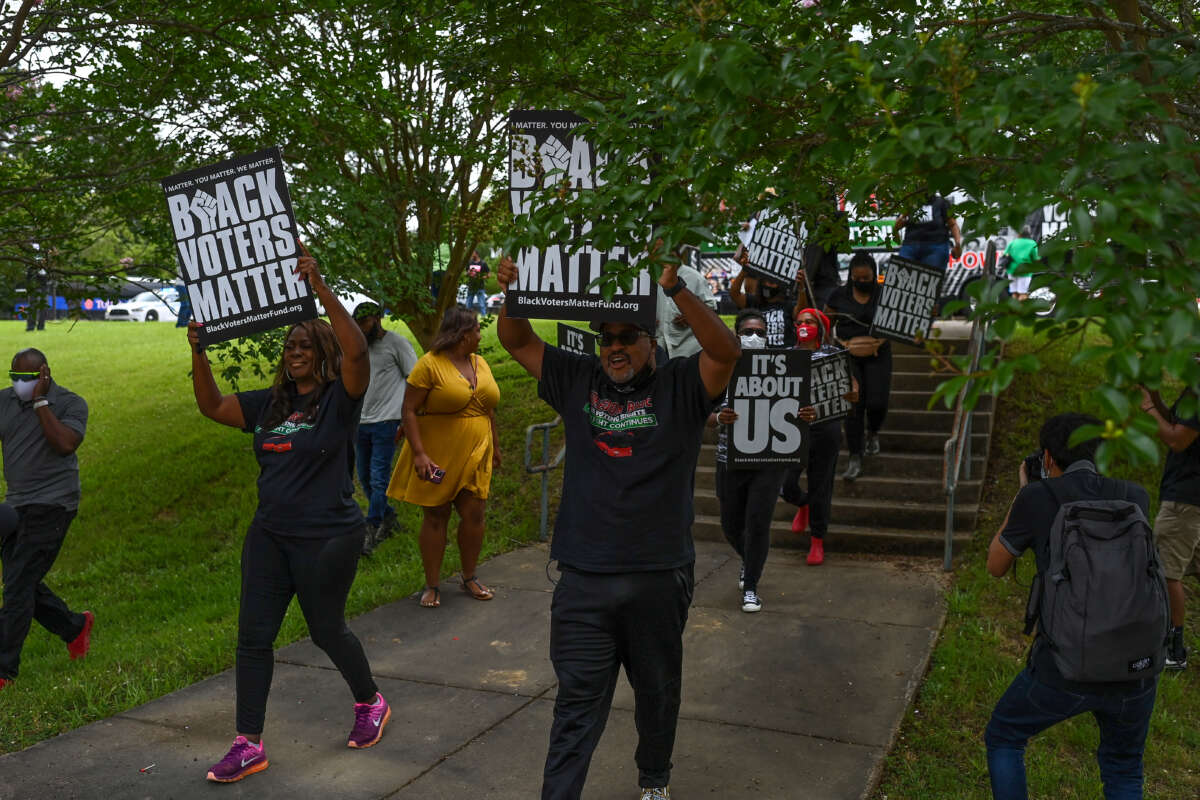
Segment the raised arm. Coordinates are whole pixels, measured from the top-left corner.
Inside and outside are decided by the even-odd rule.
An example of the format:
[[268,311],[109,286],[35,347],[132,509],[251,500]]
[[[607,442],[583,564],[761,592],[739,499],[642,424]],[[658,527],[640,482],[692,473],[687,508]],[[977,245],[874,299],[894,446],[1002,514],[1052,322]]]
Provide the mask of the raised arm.
[[[518,363],[535,379],[540,380],[545,344],[534,332],[528,320],[508,317],[505,304],[501,306],[497,324],[497,333],[501,344]],[[502,289],[506,289],[517,280],[517,268],[511,257],[504,254],[497,265],[497,278]]]
[[678,264],[665,262],[659,281],[660,287],[666,292],[673,292],[669,296],[673,300],[690,327],[702,349],[699,358],[699,367],[701,378],[710,397],[715,398],[724,391],[741,352],[740,345],[735,335],[713,310],[687,288],[678,275]]
[[1141,386],[1143,395],[1142,410],[1149,414],[1157,425],[1159,438],[1174,452],[1178,453],[1188,449],[1200,434],[1197,430],[1187,425],[1172,421],[1172,415],[1158,392],[1152,392]]
[[315,260],[303,243],[297,240],[302,255],[298,258],[296,272],[307,278],[312,289],[324,307],[342,352],[341,377],[348,396],[356,399],[364,395],[369,384],[370,370],[367,342],[361,330],[336,296],[324,282]]
[[240,429],[246,426],[240,402],[234,394],[222,394],[217,387],[208,359],[198,340],[198,330],[203,326],[193,321],[188,324],[187,336],[192,354],[192,376],[194,393],[199,411],[206,417],[224,425]]
[[82,440],[82,436],[76,431],[66,426],[53,412],[45,397],[50,388],[51,380],[49,366],[43,363],[40,369],[40,377],[35,385],[33,397],[35,412],[45,438],[51,449],[60,455],[67,456],[75,452]]

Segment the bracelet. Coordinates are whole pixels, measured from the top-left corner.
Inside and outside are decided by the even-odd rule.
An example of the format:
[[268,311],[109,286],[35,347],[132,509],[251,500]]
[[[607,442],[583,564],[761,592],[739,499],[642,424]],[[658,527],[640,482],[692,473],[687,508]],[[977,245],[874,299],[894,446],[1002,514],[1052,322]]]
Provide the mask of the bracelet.
[[44,397],[40,398],[34,398],[33,403],[33,408],[36,410],[50,405],[49,401]]
[[663,287],[662,289],[664,296],[670,298],[676,295],[685,288],[685,283],[681,278],[677,278],[676,283],[670,287]]

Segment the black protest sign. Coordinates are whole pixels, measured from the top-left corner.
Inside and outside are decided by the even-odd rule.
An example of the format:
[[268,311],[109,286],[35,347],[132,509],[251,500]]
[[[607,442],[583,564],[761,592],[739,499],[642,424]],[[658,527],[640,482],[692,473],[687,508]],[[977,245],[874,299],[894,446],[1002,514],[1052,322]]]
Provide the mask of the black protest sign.
[[597,345],[598,336],[594,333],[569,326],[559,322],[557,326],[558,347],[565,351],[581,355],[596,355]]
[[317,317],[315,301],[307,281],[295,272],[299,252],[296,226],[279,148],[272,148],[168,177],[161,181],[173,230],[180,278],[186,287],[195,320],[201,324],[200,344],[211,344]]
[[809,403],[815,410],[816,416],[812,424],[845,417],[851,411],[852,405],[844,396],[852,391],[852,378],[848,353],[844,349],[831,353],[816,352],[812,357]]
[[728,404],[737,415],[730,432],[728,457],[730,468],[750,468],[777,465],[787,465],[806,461],[809,442],[808,425],[798,416],[800,408],[807,404],[809,392],[811,352],[793,349],[780,351],[744,350],[731,378]]
[[[643,269],[627,291],[620,290],[608,301],[592,283],[613,265],[635,262],[644,251],[644,241],[602,250],[594,247],[585,238],[569,247],[563,242],[547,241],[540,246],[521,249],[515,259],[518,276],[506,293],[506,314],[516,317],[640,323],[655,325],[657,284]],[[590,190],[603,181],[597,173],[606,159],[587,140],[571,132],[585,120],[567,111],[514,111],[510,113],[509,185],[511,210],[515,217],[527,216],[532,210],[533,194],[540,186],[558,185],[572,193]],[[591,221],[573,220],[574,236],[585,237]]]
[[765,277],[789,286],[797,281],[802,264],[803,240],[803,231],[798,231],[788,216],[776,211],[766,211],[759,215],[752,227],[746,248],[748,257],[747,269],[759,277]]
[[885,278],[880,290],[870,333],[874,337],[882,337],[909,344],[920,344],[926,339],[933,320],[933,310],[938,301],[945,270],[892,255],[885,268]]

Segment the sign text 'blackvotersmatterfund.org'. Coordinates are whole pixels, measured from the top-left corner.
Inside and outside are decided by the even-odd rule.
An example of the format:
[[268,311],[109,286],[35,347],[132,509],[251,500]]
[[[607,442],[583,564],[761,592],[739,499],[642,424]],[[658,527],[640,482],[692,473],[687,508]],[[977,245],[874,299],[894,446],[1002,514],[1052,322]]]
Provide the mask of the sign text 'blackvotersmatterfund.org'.
[[809,396],[811,352],[804,350],[792,349],[771,351],[747,350],[742,353],[730,381],[728,404],[738,416],[730,431],[728,458],[730,468],[748,468],[772,465],[785,465],[806,461],[809,442],[809,425],[799,418],[799,409],[808,403]]
[[874,337],[882,337],[909,344],[920,344],[926,339],[933,320],[933,311],[938,301],[945,270],[893,255],[887,263],[884,282],[880,289],[870,334]]
[[[515,256],[518,278],[506,293],[506,313],[512,317],[646,323],[652,326],[655,321],[657,285],[645,269],[635,278],[629,291],[620,291],[607,301],[596,286],[588,286],[606,270],[608,262],[629,263],[643,252],[647,242],[633,242],[606,250],[598,250],[585,241],[591,221],[573,220],[575,236],[584,237],[585,243],[572,251],[562,242],[547,241],[538,247],[524,248]],[[571,132],[585,120],[567,111],[513,111],[510,115],[511,140],[509,182],[511,210],[515,217],[527,216],[532,210],[532,195],[539,186],[565,185],[569,192],[588,191],[596,187],[604,157],[587,141]]]
[[203,325],[199,332],[201,344],[212,344],[316,317],[316,304],[307,282],[295,272],[298,254],[297,231],[279,148],[272,148],[165,178],[162,182],[176,243],[179,274],[189,296],[195,320]]

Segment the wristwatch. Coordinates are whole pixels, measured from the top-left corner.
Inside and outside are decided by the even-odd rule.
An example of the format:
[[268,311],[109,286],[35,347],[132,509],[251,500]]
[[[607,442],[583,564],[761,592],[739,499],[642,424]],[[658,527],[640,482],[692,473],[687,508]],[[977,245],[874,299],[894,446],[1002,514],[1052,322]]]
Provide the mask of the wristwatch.
[[670,298],[676,295],[686,287],[685,283],[682,278],[677,278],[676,283],[670,287],[664,287],[662,289],[664,296]]
[[33,408],[36,410],[50,405],[49,401],[44,396],[42,397],[33,398]]

